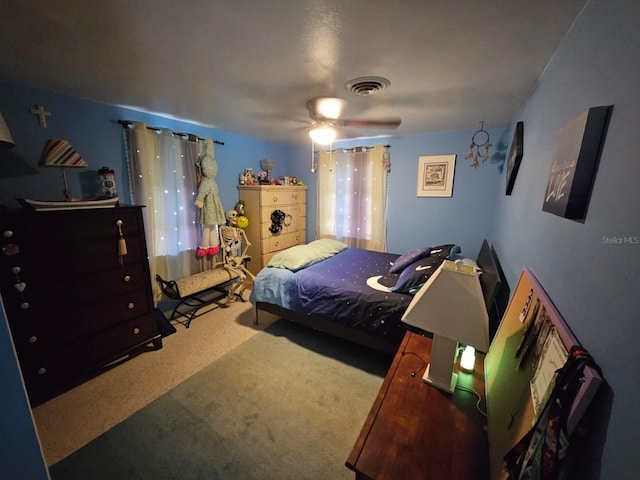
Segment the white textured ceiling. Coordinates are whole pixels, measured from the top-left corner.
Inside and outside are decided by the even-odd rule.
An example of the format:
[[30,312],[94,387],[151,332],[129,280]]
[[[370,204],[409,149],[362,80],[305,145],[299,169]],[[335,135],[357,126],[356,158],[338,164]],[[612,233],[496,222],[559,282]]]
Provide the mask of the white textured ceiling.
[[[304,128],[310,124],[305,101],[316,96],[339,96],[346,100],[343,118],[401,117],[402,125],[396,130],[342,128],[340,137],[386,134],[402,135],[422,132],[474,128],[483,120],[486,126],[507,125],[528,96],[562,38],[566,34],[587,0],[367,0],[264,0],[3,0],[0,4],[0,78],[77,97],[164,114],[252,137],[288,142],[309,141]],[[361,97],[348,92],[343,85],[352,78],[371,75],[386,77],[392,84],[375,96]]]

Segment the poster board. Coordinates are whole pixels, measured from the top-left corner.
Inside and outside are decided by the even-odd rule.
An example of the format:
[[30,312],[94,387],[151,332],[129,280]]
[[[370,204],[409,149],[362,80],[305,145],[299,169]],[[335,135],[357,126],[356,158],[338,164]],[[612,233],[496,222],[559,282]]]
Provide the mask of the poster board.
[[[485,383],[487,402],[488,430],[491,480],[507,479],[503,459],[506,454],[531,428],[548,398],[555,370],[564,364],[567,353],[578,342],[532,273],[526,267],[521,275],[508,307],[485,358]],[[569,434],[575,428],[593,398],[602,380],[599,374],[590,366],[585,371],[585,381],[572,407],[568,422]]]

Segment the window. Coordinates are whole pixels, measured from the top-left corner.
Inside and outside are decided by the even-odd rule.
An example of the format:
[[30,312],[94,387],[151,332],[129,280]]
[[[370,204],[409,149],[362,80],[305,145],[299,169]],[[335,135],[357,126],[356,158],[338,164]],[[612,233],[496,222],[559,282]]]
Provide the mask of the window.
[[374,147],[360,147],[320,152],[318,162],[318,206],[316,232],[318,238],[334,238],[354,247],[386,252],[386,226],[387,176],[390,166],[388,147],[378,145]]

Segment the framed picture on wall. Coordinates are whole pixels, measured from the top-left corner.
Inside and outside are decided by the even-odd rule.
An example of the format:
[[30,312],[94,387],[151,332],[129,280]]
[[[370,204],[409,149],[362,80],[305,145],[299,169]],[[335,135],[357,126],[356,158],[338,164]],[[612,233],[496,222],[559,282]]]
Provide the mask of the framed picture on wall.
[[439,155],[419,156],[419,162],[417,180],[417,197],[451,197],[452,193],[456,154],[450,154],[448,155]]
[[583,220],[586,215],[587,206],[595,176],[599,159],[612,106],[598,106],[589,109],[560,128],[557,134],[543,206],[544,211],[566,218],[577,220]]
[[523,155],[523,122],[516,122],[516,124],[507,162],[506,185],[506,195],[511,195]]

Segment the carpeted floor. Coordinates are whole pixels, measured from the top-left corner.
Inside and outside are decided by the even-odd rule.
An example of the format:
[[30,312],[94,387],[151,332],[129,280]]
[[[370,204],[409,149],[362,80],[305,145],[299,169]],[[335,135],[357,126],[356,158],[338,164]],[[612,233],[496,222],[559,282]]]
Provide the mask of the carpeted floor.
[[227,308],[217,308],[195,319],[189,329],[177,324],[177,333],[164,338],[164,348],[139,355],[91,380],[33,409],[33,413],[44,455],[49,466],[59,461],[127,418],[191,376],[253,336],[277,319],[275,316],[261,315],[260,326],[253,325],[253,306],[248,301],[231,303]]
[[92,479],[321,479],[354,478],[344,464],[377,393],[392,358],[282,320],[267,327],[82,448],[50,468],[53,480]]

